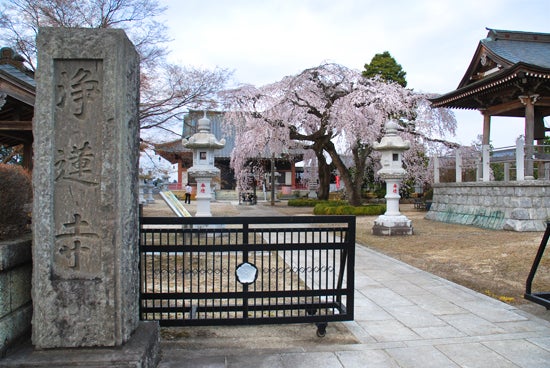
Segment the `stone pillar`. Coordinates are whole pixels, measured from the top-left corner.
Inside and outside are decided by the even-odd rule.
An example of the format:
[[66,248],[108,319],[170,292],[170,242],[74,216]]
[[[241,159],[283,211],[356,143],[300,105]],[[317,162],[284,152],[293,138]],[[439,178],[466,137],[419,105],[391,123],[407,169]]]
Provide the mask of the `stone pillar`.
[[462,155],[459,149],[455,149],[455,180],[458,184],[458,182],[462,182]]
[[34,310],[32,326],[32,342],[36,348],[112,347],[125,344],[139,324],[138,218],[139,92],[139,57],[122,30],[42,28],[37,37],[38,56],[37,87],[34,123],[34,151],[33,282],[32,293]]
[[504,181],[506,182],[510,181],[510,171],[511,167],[510,163],[505,163],[503,164],[504,170]]
[[440,181],[440,171],[439,158],[438,156],[434,156],[433,158],[434,174],[434,183],[439,183]]
[[489,145],[490,143],[490,135],[491,115],[487,112],[482,110],[483,118],[483,127],[482,144],[485,145]]
[[486,182],[490,181],[490,146],[488,145],[482,145],[482,180]]
[[139,196],[138,203],[140,204],[147,205],[147,201],[145,198],[145,188],[146,184],[142,181],[140,181],[139,184]]
[[516,179],[517,181],[521,181],[525,180],[525,143],[524,138],[520,137],[516,140]]
[[154,190],[154,186],[155,187],[153,183],[147,183],[146,186],[147,190],[147,194],[146,199],[147,203],[154,203],[155,201],[153,194]]
[[525,180],[532,180],[534,177],[534,168],[533,161],[534,149],[535,115],[535,104],[539,97],[538,93],[533,95],[525,96],[518,96],[521,102],[525,107]]

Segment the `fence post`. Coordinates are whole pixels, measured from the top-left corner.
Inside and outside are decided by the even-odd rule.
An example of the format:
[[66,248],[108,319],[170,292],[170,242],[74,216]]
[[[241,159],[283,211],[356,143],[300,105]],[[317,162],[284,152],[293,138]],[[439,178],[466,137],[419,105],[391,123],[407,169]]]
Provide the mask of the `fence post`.
[[439,158],[436,156],[435,155],[433,159],[434,165],[434,183],[439,183],[440,181],[440,175]]
[[525,180],[525,171],[524,167],[525,163],[524,161],[525,157],[524,148],[524,141],[523,137],[519,137],[516,141],[516,179],[517,181],[521,181]]
[[504,168],[504,180],[505,182],[510,181],[510,163],[505,163],[503,164]]
[[490,146],[488,145],[483,145],[482,148],[482,172],[483,178],[481,179],[485,182],[491,181],[490,180],[490,155],[489,157],[490,151]]
[[457,183],[462,182],[462,156],[460,150],[456,149],[455,152],[456,157],[455,160],[455,172],[456,170],[455,176],[455,180]]

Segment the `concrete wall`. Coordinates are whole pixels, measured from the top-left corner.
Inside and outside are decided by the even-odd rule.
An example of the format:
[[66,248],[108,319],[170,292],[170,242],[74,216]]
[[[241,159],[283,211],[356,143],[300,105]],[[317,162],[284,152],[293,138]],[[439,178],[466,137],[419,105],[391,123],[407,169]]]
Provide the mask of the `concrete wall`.
[[531,181],[509,182],[480,182],[458,183],[440,183],[433,186],[434,191],[433,202],[426,218],[432,220],[450,223],[454,223],[478,226],[482,228],[511,230],[516,231],[544,231],[546,227],[546,222],[550,217],[550,181],[536,180]]
[[7,349],[19,339],[27,334],[30,335],[32,311],[31,290],[31,280],[32,268],[31,247],[32,241],[30,235],[20,239],[0,242],[0,358],[3,357]]

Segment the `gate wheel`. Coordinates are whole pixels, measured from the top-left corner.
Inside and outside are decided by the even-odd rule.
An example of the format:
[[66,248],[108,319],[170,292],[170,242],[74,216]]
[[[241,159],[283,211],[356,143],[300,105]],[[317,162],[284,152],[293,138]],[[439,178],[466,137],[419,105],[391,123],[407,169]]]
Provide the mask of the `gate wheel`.
[[316,331],[317,336],[321,338],[326,336],[326,331],[327,323],[317,323],[317,333]]

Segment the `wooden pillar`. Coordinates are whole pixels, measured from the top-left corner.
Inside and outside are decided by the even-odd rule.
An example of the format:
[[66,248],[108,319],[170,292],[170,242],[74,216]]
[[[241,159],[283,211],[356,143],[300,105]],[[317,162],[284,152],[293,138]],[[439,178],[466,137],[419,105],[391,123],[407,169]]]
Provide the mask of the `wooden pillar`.
[[30,143],[24,143],[23,148],[23,161],[22,163],[24,168],[28,169],[31,173],[32,172],[33,166],[33,146],[32,142]]

